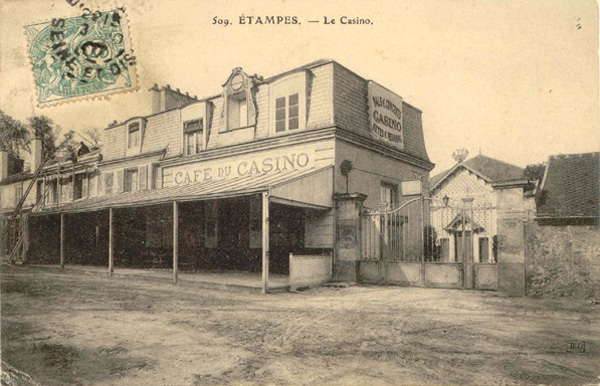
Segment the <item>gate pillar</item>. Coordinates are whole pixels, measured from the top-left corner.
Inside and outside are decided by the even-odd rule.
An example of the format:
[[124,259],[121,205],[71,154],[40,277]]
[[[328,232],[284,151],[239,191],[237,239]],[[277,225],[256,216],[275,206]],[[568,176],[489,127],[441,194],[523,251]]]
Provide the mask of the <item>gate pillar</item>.
[[360,267],[361,249],[361,227],[360,214],[366,195],[359,193],[343,193],[339,194],[335,194],[336,218],[335,258],[334,263],[334,281],[353,282],[358,281],[358,271]]
[[493,188],[497,191],[497,205],[498,211],[497,224],[498,246],[498,290],[510,296],[524,296],[526,291],[525,260],[525,251],[524,218],[525,211],[523,193],[523,188],[527,185],[527,181],[510,181],[512,182],[493,184]]

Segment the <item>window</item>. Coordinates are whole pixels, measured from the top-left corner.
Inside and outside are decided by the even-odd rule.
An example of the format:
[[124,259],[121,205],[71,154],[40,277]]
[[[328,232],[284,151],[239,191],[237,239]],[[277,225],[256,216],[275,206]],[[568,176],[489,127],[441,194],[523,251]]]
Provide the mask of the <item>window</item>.
[[131,123],[128,128],[128,149],[135,148],[139,146],[140,134],[140,126],[139,122],[134,122],[136,123]]
[[228,96],[228,129],[232,129],[244,127],[248,126],[248,108],[246,96],[245,92],[235,94]]
[[398,203],[398,189],[396,185],[386,183],[382,183],[381,188],[381,203],[387,206],[391,206]]
[[297,93],[291,95],[277,98],[275,102],[275,121],[276,119],[275,130],[277,133],[286,131],[287,130],[294,130],[299,128],[299,94]]
[[23,187],[21,186],[17,186],[16,188],[15,186],[14,203],[15,207],[19,205],[18,204],[22,197],[23,191]]
[[49,201],[50,199],[49,203],[53,203],[53,204],[58,202],[58,181],[59,180],[55,179],[51,181],[50,186],[51,193],[50,194]]
[[75,177],[73,189],[73,198],[74,200],[81,199],[83,196],[83,175],[75,175]]
[[185,155],[189,155],[198,154],[202,150],[203,142],[203,120],[198,120],[189,121],[184,123],[184,137]]
[[113,192],[114,178],[114,174],[112,173],[108,173],[105,177],[105,193],[108,194],[112,194]]
[[138,186],[138,170],[136,169],[127,169],[129,170],[125,170],[124,177],[124,192],[129,192],[136,191]]

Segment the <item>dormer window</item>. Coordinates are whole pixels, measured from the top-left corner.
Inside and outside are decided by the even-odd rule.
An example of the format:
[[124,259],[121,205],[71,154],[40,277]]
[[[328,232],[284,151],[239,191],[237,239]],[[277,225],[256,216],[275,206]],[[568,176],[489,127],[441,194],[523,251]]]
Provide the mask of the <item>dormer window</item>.
[[191,155],[200,153],[203,147],[203,119],[195,119],[197,120],[188,121],[184,123],[184,127],[185,155]]
[[140,126],[139,122],[135,122],[128,125],[128,149],[130,149],[135,148],[139,146],[140,138]]
[[277,80],[270,84],[270,126],[271,134],[278,135],[306,129],[307,113],[307,87],[309,79],[309,74],[305,71],[301,71],[287,76]]
[[223,96],[224,100],[219,127],[219,132],[223,132],[256,125],[256,115],[255,92],[254,87],[257,76],[249,77],[243,72],[241,68],[235,68],[229,78],[223,85]]
[[228,99],[228,128],[231,129],[239,128],[248,126],[248,108],[246,95],[245,91],[237,94],[230,95]]
[[140,154],[142,149],[144,140],[145,124],[145,119],[140,117],[131,118],[131,119],[124,123],[125,137],[125,148],[127,157],[138,155]]
[[280,97],[276,99],[276,126],[275,130],[277,133],[286,131],[287,130],[294,130],[299,128],[299,93],[295,93],[291,95]]

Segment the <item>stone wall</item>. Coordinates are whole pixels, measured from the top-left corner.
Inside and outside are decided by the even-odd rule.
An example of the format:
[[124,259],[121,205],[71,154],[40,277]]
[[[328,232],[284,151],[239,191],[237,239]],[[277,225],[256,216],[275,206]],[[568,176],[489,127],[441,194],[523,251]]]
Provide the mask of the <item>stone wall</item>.
[[600,284],[600,228],[596,225],[540,225],[535,222],[528,222],[525,227],[526,255],[527,288],[530,295],[578,296],[589,297],[596,289],[592,288]]

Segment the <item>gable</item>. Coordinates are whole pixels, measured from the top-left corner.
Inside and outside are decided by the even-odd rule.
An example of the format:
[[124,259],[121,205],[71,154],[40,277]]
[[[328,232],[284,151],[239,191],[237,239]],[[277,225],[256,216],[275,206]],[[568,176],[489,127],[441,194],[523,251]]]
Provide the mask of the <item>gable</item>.
[[492,194],[493,190],[492,186],[482,178],[474,173],[464,168],[458,168],[455,172],[448,176],[436,188],[433,192],[433,197],[440,199],[445,196],[456,198],[471,197],[484,197]]

